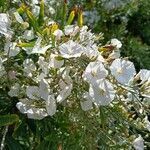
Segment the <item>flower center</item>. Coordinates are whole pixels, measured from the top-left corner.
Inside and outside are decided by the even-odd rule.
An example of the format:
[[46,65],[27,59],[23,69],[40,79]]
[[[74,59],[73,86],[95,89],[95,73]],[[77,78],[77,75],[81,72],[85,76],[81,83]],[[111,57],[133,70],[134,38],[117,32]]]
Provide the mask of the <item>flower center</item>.
[[92,72],[91,70],[91,75],[94,77],[98,76],[97,75],[96,71],[94,69]]
[[99,90],[99,94],[103,96],[107,95],[106,94],[106,91],[104,89],[100,88]]
[[123,74],[123,70],[120,68],[118,68],[117,71],[118,74]]

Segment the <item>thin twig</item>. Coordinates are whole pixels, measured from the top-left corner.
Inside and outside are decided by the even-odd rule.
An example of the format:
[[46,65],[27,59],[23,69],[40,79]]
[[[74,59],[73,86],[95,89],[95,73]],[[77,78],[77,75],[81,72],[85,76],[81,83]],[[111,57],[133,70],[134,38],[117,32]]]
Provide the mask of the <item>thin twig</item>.
[[6,126],[5,129],[2,139],[1,144],[0,150],[3,150],[5,145],[5,138],[8,131],[8,126]]

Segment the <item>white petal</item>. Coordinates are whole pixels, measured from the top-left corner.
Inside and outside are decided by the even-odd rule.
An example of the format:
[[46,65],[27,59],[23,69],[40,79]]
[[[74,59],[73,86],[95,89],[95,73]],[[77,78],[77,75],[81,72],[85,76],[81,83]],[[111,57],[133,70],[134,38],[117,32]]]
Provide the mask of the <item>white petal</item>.
[[140,134],[139,137],[134,140],[133,142],[133,146],[135,149],[136,150],[144,150],[144,141],[142,137],[141,136]]
[[143,82],[150,80],[150,70],[145,69],[141,69],[139,73],[137,74],[141,77],[140,78],[142,81]]
[[26,59],[25,61],[24,59],[23,65],[24,69],[23,69],[25,77],[26,76],[32,77],[32,74],[35,70],[36,72],[36,67],[33,61],[31,60],[33,59]]
[[4,49],[6,54],[10,55],[8,56],[10,57],[15,56],[20,52],[20,48],[16,46],[18,44],[14,42],[13,43],[11,42],[7,42],[5,45]]
[[27,110],[27,114],[28,118],[33,119],[34,119],[40,120],[44,118],[49,114],[47,114],[45,109],[41,108],[29,108],[31,109]]
[[26,89],[26,93],[28,97],[28,98],[36,100],[39,99],[40,95],[39,91],[39,87],[35,86],[28,86]]
[[71,93],[73,86],[72,84],[67,84],[61,80],[60,83],[59,83],[62,90],[59,92],[59,94],[56,99],[58,103],[59,101],[59,103],[65,100]]
[[77,26],[71,25],[67,25],[66,27],[65,25],[64,33],[65,31],[65,35],[75,36],[79,31],[79,27]]
[[34,47],[33,48],[32,52],[30,53],[33,54],[37,54],[35,53],[40,54],[45,54],[45,53],[47,50],[48,49],[52,46],[51,44],[43,47],[41,47],[42,38],[40,37],[39,37],[36,42]]
[[133,81],[133,78],[136,73],[134,65],[132,62],[120,59],[115,59],[112,63],[110,67],[111,73],[116,79],[119,83],[127,85],[125,84],[129,84],[129,82],[132,78]]
[[147,115],[144,119],[145,128],[150,132],[150,120],[149,122]]
[[54,31],[53,35],[55,35],[57,40],[61,40],[59,39],[64,35],[62,31],[63,30],[58,29]]
[[43,78],[40,82],[39,90],[40,96],[42,99],[47,100],[48,100],[49,92],[50,92],[50,88],[48,82],[44,79]]
[[27,30],[24,32],[24,36],[23,36],[26,40],[30,40],[34,39],[34,34],[33,30]]
[[48,115],[53,116],[56,112],[56,101],[54,97],[54,95],[49,95],[48,100],[46,100],[46,108]]
[[120,58],[120,50],[115,50],[107,57],[110,59],[115,59]]
[[16,105],[16,106],[20,112],[24,114],[27,113],[27,108],[26,104],[21,103],[23,102],[18,102]]
[[11,33],[12,34],[9,28],[10,28],[11,21],[10,23],[9,16],[5,13],[0,13],[0,33],[5,35],[7,37],[11,37]]
[[122,47],[122,44],[118,39],[114,38],[115,39],[111,39],[111,44],[117,48],[118,49]]
[[52,54],[51,53],[50,57],[49,61],[50,59],[49,63],[49,67],[56,68],[62,68],[60,67],[64,64],[64,60],[57,60],[57,58],[58,56],[54,54]]
[[97,83],[98,84],[93,85],[95,86],[90,85],[89,92],[89,94],[92,98],[93,102],[94,102],[98,105],[107,105],[112,101],[114,100],[115,96],[115,91],[112,84],[108,81],[105,79],[100,79],[102,80],[98,80]]
[[48,61],[47,63],[44,57],[40,56],[38,61],[39,69],[41,69],[44,74],[47,75],[49,72],[49,66]]

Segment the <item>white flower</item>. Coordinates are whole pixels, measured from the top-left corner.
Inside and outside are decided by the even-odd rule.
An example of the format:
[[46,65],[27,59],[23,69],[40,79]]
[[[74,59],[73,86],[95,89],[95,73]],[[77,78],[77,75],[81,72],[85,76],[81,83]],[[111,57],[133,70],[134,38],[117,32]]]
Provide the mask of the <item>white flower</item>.
[[66,27],[65,25],[64,33],[65,31],[65,35],[75,36],[79,31],[79,27],[77,26],[71,25],[67,25]]
[[89,95],[91,96],[94,103],[98,105],[108,105],[113,99],[114,101],[115,96],[115,92],[113,86],[110,82],[105,79],[101,79],[96,82],[98,83],[93,86],[91,84],[89,90]]
[[122,44],[118,39],[114,38],[115,39],[111,39],[111,45],[115,46],[117,50],[118,49],[122,47]]
[[33,61],[31,60],[33,59],[28,59],[24,60],[23,64],[24,70],[23,68],[24,74],[25,76],[32,77],[33,72],[36,71],[36,67]]
[[16,105],[16,106],[20,112],[24,114],[27,113],[27,105],[21,102],[18,102]]
[[140,134],[139,137],[134,140],[133,142],[133,146],[135,149],[136,150],[144,150],[144,141],[142,137],[141,136]]
[[59,60],[58,55],[54,54],[51,54],[50,57],[49,61],[49,65],[47,66],[54,68],[59,68],[64,64],[64,60]]
[[93,108],[92,103],[92,99],[89,94],[88,92],[84,93],[83,96],[84,100],[80,101],[81,106],[82,110],[87,111]]
[[60,38],[64,35],[62,31],[63,30],[58,29],[54,31],[53,35],[55,35],[56,39],[56,40],[60,40]]
[[71,40],[67,41],[69,42],[63,43],[63,44],[59,46],[59,51],[61,55],[63,58],[67,58],[80,57],[83,52],[83,49],[81,45]]
[[115,59],[112,63],[110,67],[111,72],[112,74],[119,83],[124,84],[128,84],[131,79],[133,79],[133,78],[136,73],[134,65],[132,62],[120,59]]
[[105,78],[108,74],[108,72],[105,68],[103,64],[99,61],[94,61],[96,62],[90,62],[86,68],[82,76],[84,79],[84,80],[93,85],[93,83],[94,85],[96,81],[97,83],[97,80]]
[[5,35],[6,37],[10,37],[11,39],[11,34],[12,34],[10,30],[10,26],[11,22],[10,23],[9,16],[5,13],[0,13],[0,33]]
[[142,83],[149,80],[150,82],[150,70],[145,69],[141,69],[140,72],[135,76],[137,77],[141,78],[139,79],[142,80]]
[[34,100],[38,100],[40,98],[39,87],[35,86],[28,86],[26,89],[26,93],[28,97],[29,98]]
[[46,101],[46,108],[48,115],[53,116],[56,112],[56,101],[54,97],[54,95],[49,95],[48,99]]
[[19,95],[20,85],[17,83],[15,83],[15,85],[11,87],[10,91],[8,93],[9,96],[12,97],[17,97]]
[[18,44],[14,42],[13,43],[11,42],[6,42],[4,49],[6,54],[8,54],[9,58],[10,57],[16,56],[20,51],[20,48],[16,46]]
[[24,32],[24,36],[23,36],[26,40],[30,40],[34,39],[34,34],[33,30],[27,30]]
[[36,42],[34,47],[33,48],[31,52],[31,54],[37,54],[35,53],[40,54],[45,54],[47,50],[48,49],[53,45],[50,44],[44,47],[41,47],[42,38],[39,37]]

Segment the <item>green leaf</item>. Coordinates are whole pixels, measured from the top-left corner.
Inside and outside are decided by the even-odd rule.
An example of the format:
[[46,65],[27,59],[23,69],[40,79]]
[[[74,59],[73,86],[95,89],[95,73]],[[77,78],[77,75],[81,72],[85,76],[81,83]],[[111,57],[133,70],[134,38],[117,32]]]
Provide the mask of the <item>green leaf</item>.
[[82,10],[79,10],[78,15],[78,26],[81,27],[83,26],[83,14]]
[[18,115],[14,114],[9,114],[11,115],[0,115],[0,127],[3,126],[10,125],[14,123],[19,121],[19,119]]
[[6,143],[8,147],[9,150],[23,150],[23,148],[19,142],[13,138],[9,136],[7,136],[6,139]]
[[40,26],[44,23],[44,0],[41,0],[40,7],[40,11],[39,15],[38,22]]
[[62,25],[64,26],[66,21],[67,15],[67,4],[64,0],[62,11]]
[[106,123],[106,117],[104,108],[102,106],[98,109],[100,109],[100,116],[102,128],[104,128]]
[[5,0],[0,0],[0,6],[4,6],[5,2]]

